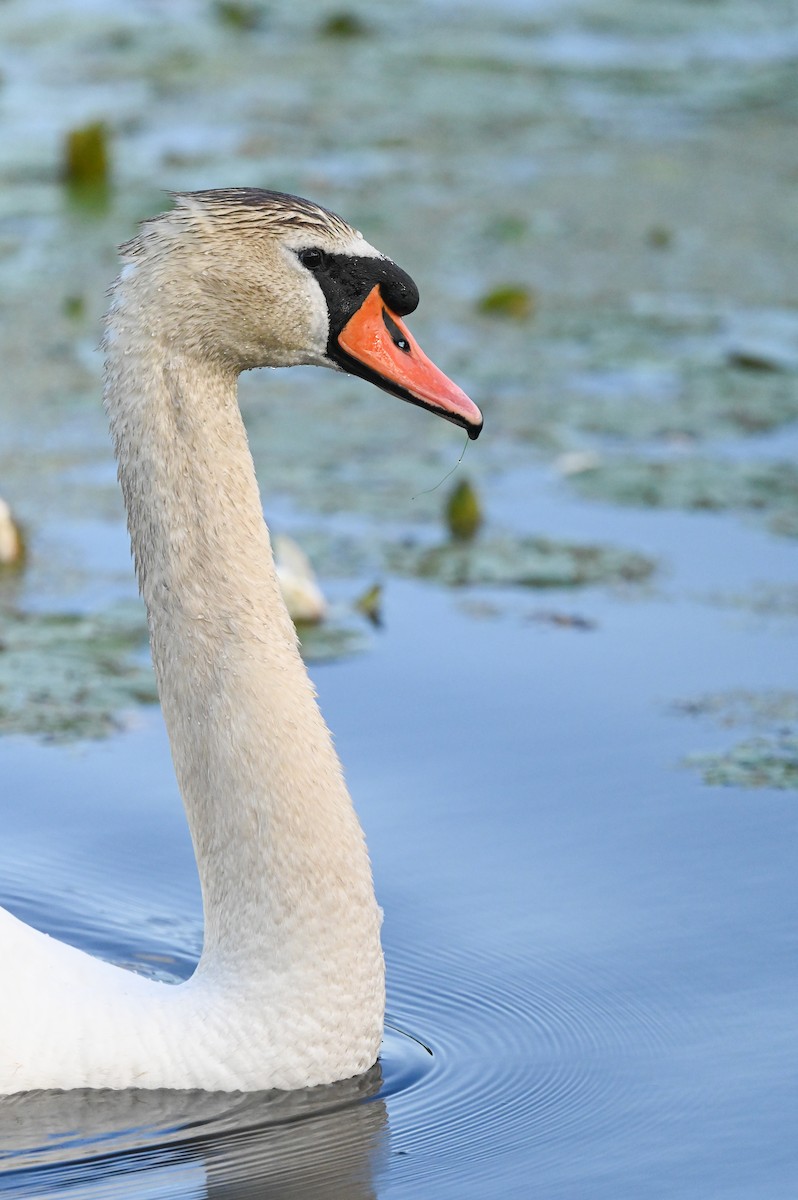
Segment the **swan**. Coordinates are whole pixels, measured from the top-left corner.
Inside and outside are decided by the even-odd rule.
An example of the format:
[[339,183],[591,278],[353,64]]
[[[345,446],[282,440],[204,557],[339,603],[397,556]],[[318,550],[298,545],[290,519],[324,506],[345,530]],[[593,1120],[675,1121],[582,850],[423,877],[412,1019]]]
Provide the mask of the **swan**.
[[172,210],[145,222],[126,246],[106,317],[104,392],[140,590],[144,598],[159,696],[197,860],[204,910],[204,945],[195,973],[180,985],[150,980],[47,936],[0,909],[0,1095],[38,1089],[127,1088],[241,1091],[302,1088],[357,1076],[375,1063],[384,1027],[384,972],[378,908],[365,841],[280,592],[236,391],[238,373],[251,367],[311,364],[344,370],[458,424],[474,439],[483,425],[478,407],[425,356],[402,321],[419,303],[414,280],[340,217],[308,200],[254,188],[176,194]]

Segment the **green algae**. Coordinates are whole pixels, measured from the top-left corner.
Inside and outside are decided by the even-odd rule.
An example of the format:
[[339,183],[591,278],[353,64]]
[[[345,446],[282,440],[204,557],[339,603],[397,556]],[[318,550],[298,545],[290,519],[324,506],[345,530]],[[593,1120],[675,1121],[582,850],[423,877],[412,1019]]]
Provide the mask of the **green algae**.
[[573,485],[588,498],[636,507],[718,511],[750,510],[767,512],[773,531],[788,535],[798,534],[798,468],[794,463],[783,461],[740,461],[704,458],[698,456],[664,461],[629,457],[606,460],[572,477]]

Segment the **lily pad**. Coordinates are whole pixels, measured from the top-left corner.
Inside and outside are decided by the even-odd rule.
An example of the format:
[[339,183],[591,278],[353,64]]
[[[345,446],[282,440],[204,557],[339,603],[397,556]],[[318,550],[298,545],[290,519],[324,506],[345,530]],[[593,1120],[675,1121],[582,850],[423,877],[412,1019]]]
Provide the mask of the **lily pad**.
[[0,732],[34,734],[61,741],[82,738],[101,738],[123,727],[121,713],[135,705],[158,702],[153,672],[146,658],[146,626],[141,613],[122,608],[104,614],[86,615],[66,613],[32,614],[4,608],[0,613]]
[[[137,606],[121,606],[108,612],[92,614],[59,613],[33,614],[10,608],[0,609],[0,734],[28,734],[59,741],[105,738],[126,726],[125,712],[139,705],[158,704],[158,695],[147,649],[147,631],[143,613]],[[353,616],[313,625],[300,623],[297,627],[303,656],[307,662],[326,662],[361,652],[369,641],[363,623]]]
[[471,544],[452,542],[433,546],[402,543],[385,548],[388,568],[401,575],[430,579],[452,586],[471,585],[522,586],[538,588],[571,587],[614,582],[638,582],[650,577],[656,565],[653,560],[639,553],[601,545],[560,542],[541,537],[516,537],[505,534],[481,539]]
[[693,753],[687,757],[686,764],[699,770],[708,785],[788,789],[798,789],[798,692],[787,690],[752,691],[744,689],[735,689],[727,692],[707,694],[678,704],[676,709],[689,715],[711,717],[715,723],[728,727],[748,726],[752,731],[751,735],[731,747],[718,751]]
[[724,752],[695,754],[688,757],[687,764],[700,770],[706,783],[713,786],[730,786],[750,788],[798,789],[798,736],[785,736],[780,738],[758,737],[746,740]]
[[368,644],[368,637],[361,624],[357,626],[343,620],[333,620],[320,623],[297,623],[297,630],[303,659],[309,663],[329,662],[342,659],[364,651]]

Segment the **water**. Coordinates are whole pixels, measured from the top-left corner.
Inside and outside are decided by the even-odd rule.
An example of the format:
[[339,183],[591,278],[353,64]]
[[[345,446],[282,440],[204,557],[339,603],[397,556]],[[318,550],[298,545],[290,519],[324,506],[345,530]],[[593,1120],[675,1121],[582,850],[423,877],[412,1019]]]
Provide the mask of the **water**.
[[[691,723],[667,710],[667,699],[736,682],[733,660],[757,658],[753,686],[785,685],[784,634],[717,618],[709,607],[666,599],[632,602],[597,592],[581,596],[579,607],[599,623],[594,633],[547,628],[511,611],[489,620],[461,613],[458,596],[413,584],[392,584],[386,629],[369,655],[317,670],[318,683],[369,838],[385,921],[390,1023],[378,1078],[304,1097],[60,1096],[3,1102],[3,1166],[27,1171],[1,1178],[24,1195],[82,1189],[88,1194],[254,1195],[263,1180],[279,1195],[529,1195],[566,1196],[589,1186],[592,1195],[751,1196],[765,1178],[769,1196],[789,1195],[794,1181],[794,989],[793,796],[706,788],[678,763],[697,738]],[[139,728],[114,742],[73,750],[10,742],[0,748],[2,772],[26,798],[3,841],[2,874],[24,916],[114,959],[182,977],[198,951],[200,922],[196,882],[160,722],[149,714]],[[659,640],[672,647],[667,657],[652,652]]]
[[[395,544],[441,540],[440,513],[460,434],[365,387],[321,372],[268,373],[242,380],[242,399],[269,519],[311,548],[353,653],[312,669],[368,838],[384,920],[389,1010],[381,1062],[363,1079],[301,1094],[64,1093],[0,1099],[0,1192],[29,1196],[565,1198],[794,1196],[796,1173],[795,790],[747,787],[778,739],[794,731],[795,633],[798,608],[795,496],[775,488],[751,511],[619,507],[585,497],[562,471],[562,454],[777,464],[794,458],[798,394],[794,369],[794,4],[737,0],[656,8],[620,0],[367,8],[365,36],[337,42],[320,36],[315,5],[268,13],[258,31],[241,34],[192,0],[169,6],[8,1],[3,7],[0,241],[0,489],[25,522],[31,556],[23,575],[0,578],[0,677],[21,639],[26,645],[12,735],[0,738],[0,903],[58,937],[161,978],[185,979],[201,950],[199,886],[158,709],[134,701],[146,655],[135,645],[134,585],[98,393],[98,315],[114,263],[111,247],[164,202],[159,189],[248,183],[300,191],[341,210],[420,279],[423,303],[412,324],[426,350],[485,406],[486,432],[463,461],[486,506],[486,533],[615,546],[655,560],[651,579],[583,588],[452,588],[394,574],[386,565]],[[83,214],[67,206],[56,173],[63,129],[100,114],[112,123],[116,189],[106,211]],[[529,287],[535,316],[522,322],[479,316],[475,302],[505,281]],[[78,663],[82,674],[64,706],[105,738],[39,737]],[[372,630],[350,604],[376,578],[384,583],[384,626]],[[109,622],[100,655],[92,632],[43,625],[76,612]],[[710,752],[736,786],[708,786],[698,752]],[[759,367],[734,367],[729,354],[755,337]]]

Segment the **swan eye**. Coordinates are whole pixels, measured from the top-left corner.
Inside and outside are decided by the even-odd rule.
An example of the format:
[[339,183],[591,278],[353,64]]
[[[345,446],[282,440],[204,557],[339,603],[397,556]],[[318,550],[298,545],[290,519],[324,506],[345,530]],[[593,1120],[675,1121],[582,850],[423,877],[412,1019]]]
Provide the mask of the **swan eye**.
[[385,308],[383,308],[383,321],[393,341],[397,348],[408,354],[411,352],[411,347],[398,325],[394,322]]
[[324,259],[324,255],[322,251],[316,248],[308,248],[299,252],[298,256],[303,265],[312,270],[319,268],[323,263]]

